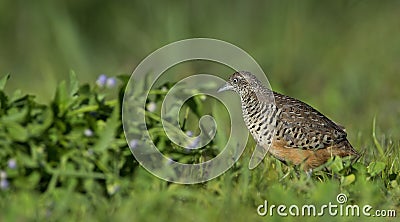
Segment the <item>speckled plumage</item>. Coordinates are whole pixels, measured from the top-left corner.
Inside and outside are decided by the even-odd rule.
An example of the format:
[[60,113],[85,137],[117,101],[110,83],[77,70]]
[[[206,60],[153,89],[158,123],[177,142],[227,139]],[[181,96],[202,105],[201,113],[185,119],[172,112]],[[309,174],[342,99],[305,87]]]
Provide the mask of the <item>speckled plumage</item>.
[[307,104],[296,99],[274,92],[263,86],[261,82],[252,74],[248,72],[242,71],[233,74],[229,79],[227,83],[220,91],[227,90],[233,90],[240,95],[244,120],[250,132],[257,144],[268,150],[271,154],[282,161],[291,163],[296,165],[303,164],[305,169],[311,169],[319,166],[326,162],[332,156],[351,156],[358,157],[359,155],[353,148],[347,139],[347,135],[343,127],[339,126],[322,114]]

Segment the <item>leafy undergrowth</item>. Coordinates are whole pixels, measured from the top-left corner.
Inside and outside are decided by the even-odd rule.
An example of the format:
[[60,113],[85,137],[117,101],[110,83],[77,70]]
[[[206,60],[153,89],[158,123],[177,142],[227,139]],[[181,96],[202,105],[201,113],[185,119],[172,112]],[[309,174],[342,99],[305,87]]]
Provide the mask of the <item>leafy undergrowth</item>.
[[[124,76],[118,77],[121,82],[119,98],[114,100],[107,98],[104,84],[90,85],[79,85],[73,72],[68,85],[64,81],[58,86],[54,99],[50,105],[37,104],[33,96],[16,92],[12,95],[6,95],[3,91],[9,76],[2,77],[0,83],[0,221],[28,221],[32,220],[77,221],[89,220],[100,221],[116,220],[121,221],[229,221],[297,220],[319,221],[323,218],[329,221],[336,220],[354,221],[357,217],[346,216],[345,211],[340,212],[340,206],[355,205],[360,206],[360,215],[363,221],[374,220],[396,220],[400,211],[400,183],[399,142],[380,143],[374,131],[372,138],[363,138],[371,144],[363,149],[364,155],[357,163],[352,165],[346,160],[334,158],[325,165],[323,169],[314,172],[311,176],[290,166],[284,165],[269,156],[255,170],[248,170],[247,165],[254,142],[250,141],[244,154],[234,166],[221,176],[205,183],[193,185],[184,185],[169,183],[154,176],[141,167],[131,154],[123,133],[120,110],[123,92],[128,78]],[[205,148],[211,152],[186,153],[166,141],[165,135],[159,133],[152,136],[164,147],[163,152],[180,162],[199,162],[217,154],[218,142],[213,142]],[[316,205],[316,215],[294,216],[289,211],[289,207],[294,205],[299,206],[301,215],[302,205]],[[147,111],[147,125],[162,131],[158,114]],[[326,208],[323,215],[318,215],[322,205],[338,205],[337,216],[332,216]],[[194,99],[188,107],[191,113],[201,114],[201,100]],[[148,103],[155,107],[161,104],[163,90],[158,90]],[[395,212],[397,217],[379,218],[375,216],[377,209],[387,214]],[[287,216],[278,215],[277,205],[286,205]],[[365,205],[371,205],[369,218],[362,211]],[[337,199],[339,194],[347,200],[341,205]],[[260,216],[256,209],[263,210],[266,215]]]

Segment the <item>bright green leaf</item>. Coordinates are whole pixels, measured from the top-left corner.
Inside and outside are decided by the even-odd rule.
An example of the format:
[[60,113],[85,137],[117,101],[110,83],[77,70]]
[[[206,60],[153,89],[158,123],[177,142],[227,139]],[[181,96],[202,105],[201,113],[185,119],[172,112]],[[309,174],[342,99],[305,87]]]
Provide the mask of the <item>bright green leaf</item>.
[[371,162],[367,168],[367,172],[372,176],[374,176],[378,174],[384,170],[386,166],[386,164],[382,162],[378,162],[380,161],[376,162]]
[[344,186],[346,186],[354,182],[355,180],[355,176],[354,174],[350,174],[350,175],[343,177],[342,178],[341,184]]
[[337,173],[339,172],[344,168],[343,165],[342,159],[339,157],[335,157],[331,165],[332,172]]

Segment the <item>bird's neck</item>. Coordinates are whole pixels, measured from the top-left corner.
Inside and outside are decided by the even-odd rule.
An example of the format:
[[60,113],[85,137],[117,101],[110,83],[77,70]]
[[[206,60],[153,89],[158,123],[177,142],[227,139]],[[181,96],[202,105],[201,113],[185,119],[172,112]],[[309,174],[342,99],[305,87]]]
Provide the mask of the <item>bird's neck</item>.
[[[251,134],[254,139],[258,143],[268,144],[272,136],[270,133],[274,133],[274,127],[276,127],[276,120],[274,116],[277,112],[277,108],[274,103],[269,102],[264,98],[259,99],[255,92],[250,92],[241,95],[242,109],[244,121]],[[271,136],[265,136],[267,132]]]
[[255,92],[250,91],[242,94],[241,97],[242,110],[244,121],[252,136],[256,141],[259,141],[259,133],[257,125],[259,125],[260,116],[263,109],[264,104],[258,100]]
[[262,105],[260,101],[258,99],[255,92],[251,91],[246,91],[240,95],[241,99],[242,109],[244,115],[254,112],[260,105]]
[[255,104],[253,103],[258,103],[259,101],[255,92],[253,91],[245,91],[241,93],[240,94],[241,102],[244,103],[250,103]]

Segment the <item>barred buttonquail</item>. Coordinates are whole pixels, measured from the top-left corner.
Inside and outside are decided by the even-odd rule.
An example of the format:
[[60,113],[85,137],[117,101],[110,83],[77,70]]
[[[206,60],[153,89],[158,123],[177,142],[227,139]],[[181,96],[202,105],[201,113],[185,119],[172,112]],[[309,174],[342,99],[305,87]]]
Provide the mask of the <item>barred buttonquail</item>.
[[270,153],[275,157],[283,162],[298,165],[303,164],[304,170],[310,170],[323,164],[332,156],[350,156],[357,158],[360,156],[353,148],[347,139],[347,135],[343,127],[339,126],[319,112],[310,106],[296,99],[274,92],[263,86],[259,80],[249,72],[241,71],[233,74],[224,86],[218,90],[219,92],[227,90],[232,90],[238,93],[241,99],[242,109],[244,120],[251,134],[259,146]]

